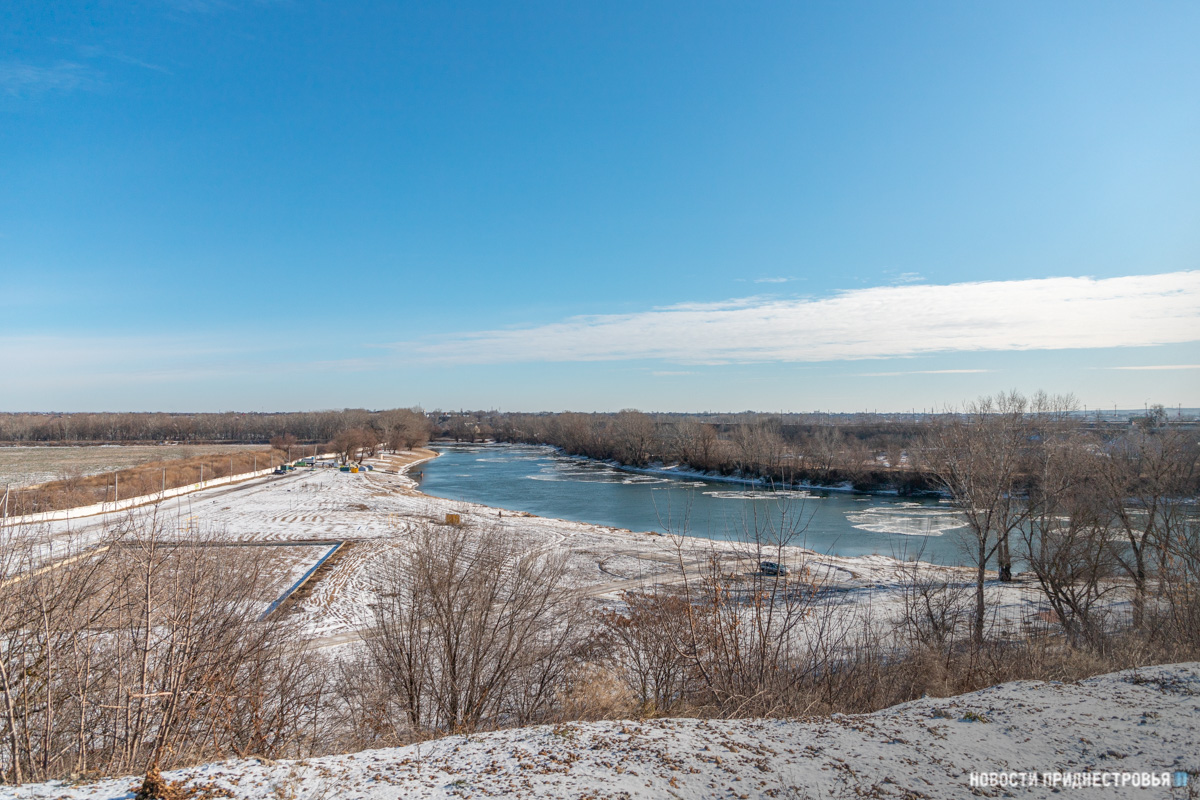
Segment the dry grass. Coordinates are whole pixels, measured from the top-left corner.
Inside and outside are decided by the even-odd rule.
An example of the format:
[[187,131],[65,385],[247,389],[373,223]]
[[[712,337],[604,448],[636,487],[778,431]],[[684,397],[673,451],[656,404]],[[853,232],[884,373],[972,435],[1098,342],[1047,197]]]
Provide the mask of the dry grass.
[[28,488],[41,483],[76,476],[88,476],[131,467],[147,463],[242,451],[248,452],[269,450],[268,445],[226,445],[204,444],[172,445],[139,444],[135,445],[100,445],[56,446],[34,445],[0,446],[0,485]]
[[285,459],[285,453],[264,447],[235,449],[224,448],[214,452],[191,457],[152,461],[113,471],[90,475],[78,474],[34,486],[11,490],[8,502],[9,516],[71,508],[120,499],[154,494],[164,488],[174,488],[212,479],[247,473],[279,464]]

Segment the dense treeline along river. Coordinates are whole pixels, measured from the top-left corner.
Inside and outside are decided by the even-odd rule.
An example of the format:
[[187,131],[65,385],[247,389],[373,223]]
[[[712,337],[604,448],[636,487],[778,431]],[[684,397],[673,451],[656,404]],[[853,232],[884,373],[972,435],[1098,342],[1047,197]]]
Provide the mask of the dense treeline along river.
[[433,496],[476,503],[538,515],[642,531],[686,533],[707,538],[735,540],[753,538],[756,526],[765,541],[782,528],[797,531],[790,544],[842,556],[878,554],[950,564],[970,563],[962,542],[963,519],[943,501],[821,490],[775,491],[754,485],[624,471],[602,463],[562,455],[550,447],[495,444],[435,446],[441,455],[417,468],[421,490]]

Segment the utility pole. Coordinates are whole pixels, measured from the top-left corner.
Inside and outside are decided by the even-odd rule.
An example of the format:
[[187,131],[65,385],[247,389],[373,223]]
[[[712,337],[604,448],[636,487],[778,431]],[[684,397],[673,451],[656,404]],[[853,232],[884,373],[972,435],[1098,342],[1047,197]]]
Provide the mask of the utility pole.
[[119,473],[114,473],[114,505],[119,499]]

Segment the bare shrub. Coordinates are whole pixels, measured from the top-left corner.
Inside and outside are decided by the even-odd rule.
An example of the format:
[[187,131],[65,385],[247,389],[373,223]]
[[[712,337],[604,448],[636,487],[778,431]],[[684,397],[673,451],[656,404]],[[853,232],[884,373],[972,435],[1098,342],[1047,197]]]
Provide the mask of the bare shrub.
[[595,720],[620,718],[638,710],[625,680],[613,670],[596,663],[582,663],[564,677],[564,684],[557,697],[555,717],[561,720]]
[[948,653],[958,641],[965,623],[969,620],[972,588],[969,584],[949,578],[942,572],[933,570],[916,560],[899,569],[899,586],[902,598],[901,626],[906,644],[913,647]]
[[295,646],[285,623],[258,621],[265,604],[262,566],[259,557],[202,542],[179,543],[167,536],[164,521],[153,514],[130,516],[101,543],[57,539],[47,530],[3,529],[3,576],[0,589],[0,766],[7,781],[40,780],[71,774],[136,772],[233,754],[298,752],[306,746],[302,733],[312,722],[301,710],[310,692],[302,648]]
[[670,713],[684,698],[692,684],[691,666],[694,655],[684,651],[683,646],[688,640],[688,616],[695,612],[680,593],[663,588],[652,592],[626,592],[623,596],[623,609],[601,612],[600,620],[606,631],[609,657],[637,701],[639,713],[646,716]]
[[[821,582],[789,548],[801,540],[808,519],[802,506],[783,504],[773,513],[752,509],[741,522],[740,545],[731,552],[690,544],[685,536],[675,535],[676,557],[682,577],[679,586],[683,614],[676,649],[685,662],[694,702],[708,707],[718,716],[767,715],[802,712],[805,708],[796,689],[820,661],[812,655],[823,649],[836,649],[839,635],[833,615],[822,610]],[[784,568],[769,572],[762,569],[769,561]],[[671,613],[661,607],[647,617]],[[656,603],[673,603],[660,593]]]
[[473,731],[485,725],[524,724],[540,717],[552,704],[571,659],[580,623],[564,583],[565,556],[535,552],[499,529],[423,524],[408,529],[409,546],[396,552],[378,573],[381,601],[375,609],[375,629],[364,633],[374,667],[388,684],[411,730]]
[[395,746],[411,742],[415,737],[402,709],[397,710],[401,700],[394,690],[394,674],[378,668],[374,653],[359,651],[339,657],[331,664],[333,676],[326,703],[329,716],[335,721],[336,730],[332,738],[333,750],[348,752],[371,748]]
[[1156,603],[1151,615],[1150,634],[1166,646],[1185,654],[1200,650],[1200,521],[1193,515],[1182,517],[1165,538],[1166,552],[1160,574],[1161,601]]
[[[112,602],[99,578],[108,561],[108,548],[91,548],[72,537],[53,539],[45,526],[30,531],[0,525],[0,687],[3,691],[3,725],[4,747],[0,757],[4,778],[14,783],[47,778],[70,770],[85,771],[90,767],[86,753],[87,727],[91,720],[92,688],[107,666],[107,659],[97,657],[90,643],[89,631],[108,611]],[[67,567],[53,569],[50,560],[53,553]]]

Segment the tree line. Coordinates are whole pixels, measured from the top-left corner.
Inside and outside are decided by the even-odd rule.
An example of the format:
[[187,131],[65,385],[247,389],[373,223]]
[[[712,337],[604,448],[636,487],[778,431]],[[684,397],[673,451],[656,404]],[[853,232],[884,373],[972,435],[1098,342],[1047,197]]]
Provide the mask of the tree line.
[[569,453],[641,468],[656,463],[675,464],[699,471],[766,479],[782,486],[804,481],[839,483],[849,482],[861,487],[896,486],[907,492],[931,488],[921,472],[909,460],[914,443],[921,440],[926,424],[867,415],[845,418],[834,415],[777,415],[752,412],[716,415],[655,414],[629,409],[614,413],[547,413],[537,414],[477,412],[440,415],[434,419],[439,437],[460,441],[489,441],[553,445]]
[[419,410],[404,408],[373,411],[362,409],[269,413],[30,413],[0,413],[0,442],[37,444],[154,442],[267,444],[273,438],[286,436],[303,443],[327,443],[347,430],[371,431],[385,442],[402,430],[413,440],[429,436],[430,424],[425,414]]
[[977,642],[984,638],[986,568],[994,564],[1001,582],[1013,581],[1015,564],[1023,560],[1069,638],[1089,642],[1100,636],[1114,595],[1125,595],[1131,607],[1133,628],[1141,628],[1153,592],[1159,600],[1173,592],[1193,593],[1198,585],[1194,571],[1200,534],[1195,502],[1200,484],[1200,446],[1197,429],[1143,424],[1101,434],[1079,423],[1072,398],[1010,392],[980,399],[958,414],[948,415],[929,429],[922,448],[924,465],[966,521],[969,558],[975,569],[973,636]]
[[[905,493],[945,490],[945,482],[935,474],[937,432],[975,415],[981,400],[962,409],[917,417],[902,415],[773,414],[754,412],[734,414],[662,414],[629,409],[614,413],[521,413],[467,412],[430,414],[437,437],[462,442],[489,441],[552,445],[569,454],[614,462],[641,469],[655,464],[675,465],[699,472],[761,479],[779,486],[809,483],[829,485],[850,484],[862,490],[892,489]],[[1079,414],[1073,397],[1049,398],[1042,393],[1022,400],[1031,410],[1036,402],[1065,404],[1058,415],[1060,424],[1067,424],[1103,447],[1139,431],[1197,433],[1197,424],[1168,424],[1161,405],[1128,424],[1103,422]],[[1046,414],[1031,412],[1030,421]]]

